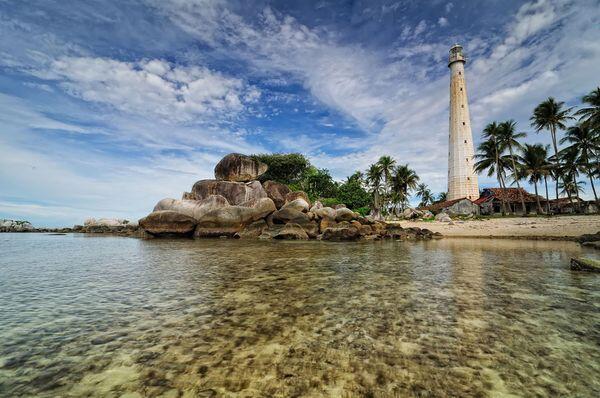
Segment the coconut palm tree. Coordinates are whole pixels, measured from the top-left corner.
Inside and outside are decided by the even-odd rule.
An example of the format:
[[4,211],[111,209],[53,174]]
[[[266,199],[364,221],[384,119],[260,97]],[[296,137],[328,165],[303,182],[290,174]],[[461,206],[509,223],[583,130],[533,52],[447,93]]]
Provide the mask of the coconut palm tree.
[[407,164],[403,165],[399,165],[394,168],[392,176],[392,191],[396,193],[398,198],[398,202],[401,206],[401,209],[404,210],[404,205],[408,199],[409,191],[416,188],[419,181],[419,178],[415,171],[409,168]]
[[391,156],[385,155],[380,157],[377,163],[382,171],[384,183],[383,185],[383,189],[385,193],[382,201],[384,206],[386,205],[389,200],[392,174],[394,166],[395,166],[396,162]]
[[382,188],[383,176],[383,172],[379,164],[375,163],[370,166],[367,171],[366,176],[367,183],[370,189],[373,196],[373,215],[376,219],[381,217],[381,209],[380,196]]
[[419,206],[419,207],[423,207],[428,205],[433,202],[434,198],[432,194],[430,189],[428,188],[426,184],[422,183],[418,185],[415,193],[417,197],[421,199]]
[[[480,159],[475,163],[475,170],[479,173],[483,172],[487,169],[489,178],[490,177],[495,174],[499,185],[502,188],[506,188],[505,181],[505,171],[508,167],[507,157],[503,153],[505,148],[501,148],[498,141],[499,131],[499,126],[497,122],[492,122],[486,126],[482,133],[483,138],[487,138],[478,147],[478,152],[475,156],[476,159]],[[506,215],[506,203],[503,196],[502,201],[502,214]]]
[[580,171],[588,176],[594,196],[596,202],[598,202],[598,198],[593,181],[593,177],[596,170],[594,162],[596,155],[600,150],[600,143],[598,139],[598,135],[593,132],[591,128],[591,123],[583,123],[570,127],[567,131],[565,135],[560,141],[561,144],[567,143],[572,144],[565,148],[565,152],[569,152],[571,157],[575,158],[575,162]]
[[577,157],[576,154],[571,150],[565,149],[559,152],[559,167],[556,172],[564,182],[560,185],[561,189],[561,193],[566,193],[571,203],[573,203],[573,193],[576,197],[577,201],[577,210],[580,211],[579,194],[583,183],[576,181],[579,174],[579,169],[576,161]]
[[447,201],[447,192],[440,192],[437,196],[435,202],[443,202]]
[[521,189],[519,182],[519,175],[517,169],[517,163],[515,153],[514,153],[516,149],[520,149],[521,146],[517,139],[525,137],[527,133],[521,132],[516,132],[516,122],[513,120],[509,120],[499,124],[499,129],[497,138],[498,144],[501,147],[509,149],[510,160],[512,165],[512,177],[517,186],[524,215],[526,212],[526,208],[524,200],[523,192]]
[[547,148],[540,144],[529,145],[531,144],[525,144],[522,150],[522,153],[520,157],[520,167],[521,177],[528,178],[529,183],[534,184],[538,213],[542,214],[543,210],[539,199],[537,183],[543,178],[547,164]]
[[580,116],[580,122],[591,125],[592,128],[596,129],[600,129],[600,87],[598,87],[592,91],[588,94],[583,97],[582,101],[590,106],[588,106],[579,110],[574,114]]
[[[550,97],[538,105],[533,112],[533,116],[529,119],[532,121],[531,125],[539,132],[546,129],[550,131],[554,150],[555,167],[558,168],[558,149],[556,133],[558,129],[565,129],[566,127],[565,122],[573,117],[570,116],[571,108],[564,108],[564,102],[558,102],[552,97]],[[558,180],[556,180],[556,199],[558,199]]]

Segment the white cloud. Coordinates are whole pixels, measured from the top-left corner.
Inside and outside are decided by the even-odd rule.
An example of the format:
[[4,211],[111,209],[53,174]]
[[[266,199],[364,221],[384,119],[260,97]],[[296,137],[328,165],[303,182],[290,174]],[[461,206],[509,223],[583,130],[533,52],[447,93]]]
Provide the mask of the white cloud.
[[208,116],[220,118],[237,114],[244,110],[243,103],[248,100],[253,101],[261,95],[255,87],[247,87],[242,80],[225,76],[203,67],[173,65],[163,60],[155,59],[136,62],[123,62],[111,59],[84,57],[64,57],[51,62],[47,70],[42,71],[38,76],[59,81],[64,89],[71,94],[85,100],[107,104],[121,111],[134,114],[156,116],[160,118],[180,122],[188,122]]
[[449,23],[448,19],[444,17],[440,17],[438,20],[438,24],[442,27],[445,27],[449,25]]

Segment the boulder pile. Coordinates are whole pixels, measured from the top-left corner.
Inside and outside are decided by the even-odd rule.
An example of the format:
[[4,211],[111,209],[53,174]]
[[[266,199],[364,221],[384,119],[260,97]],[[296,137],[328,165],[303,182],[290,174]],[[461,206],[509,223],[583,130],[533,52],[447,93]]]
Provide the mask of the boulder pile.
[[196,238],[215,237],[227,237],[247,239],[279,239],[300,240],[317,239],[337,241],[374,240],[385,238],[408,239],[428,239],[440,236],[426,229],[412,228],[403,228],[367,217],[363,217],[344,206],[326,207],[319,202],[312,203],[306,193],[301,191],[291,191],[286,185],[273,181],[259,182],[258,178],[267,171],[267,165],[250,157],[240,154],[229,154],[218,163],[214,171],[215,179],[198,181],[192,187],[190,192],[185,192],[180,200],[169,198],[160,200],[149,215],[139,220],[139,227],[152,236],[192,236]]

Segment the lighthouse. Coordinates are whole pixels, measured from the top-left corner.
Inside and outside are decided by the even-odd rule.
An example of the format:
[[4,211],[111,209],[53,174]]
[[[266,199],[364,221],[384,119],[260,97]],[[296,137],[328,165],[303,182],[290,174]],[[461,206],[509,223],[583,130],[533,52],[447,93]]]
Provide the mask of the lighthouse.
[[462,46],[456,44],[450,49],[448,66],[451,72],[450,85],[449,145],[448,168],[448,189],[447,200],[464,198],[475,200],[479,198],[479,192],[477,175],[474,170],[474,152],[467,93],[465,71],[466,58],[463,54]]

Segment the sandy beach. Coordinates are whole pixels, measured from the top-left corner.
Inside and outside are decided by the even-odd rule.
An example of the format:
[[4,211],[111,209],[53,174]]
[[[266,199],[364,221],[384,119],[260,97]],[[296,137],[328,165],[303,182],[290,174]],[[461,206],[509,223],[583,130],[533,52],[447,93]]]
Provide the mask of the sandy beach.
[[403,227],[413,227],[426,228],[435,232],[439,232],[448,237],[506,238],[515,237],[522,237],[532,239],[564,239],[571,240],[583,234],[592,234],[600,231],[600,214],[591,216],[560,216],[549,218],[522,218],[518,217],[465,221],[454,221],[450,223],[414,221],[403,221],[399,223]]

